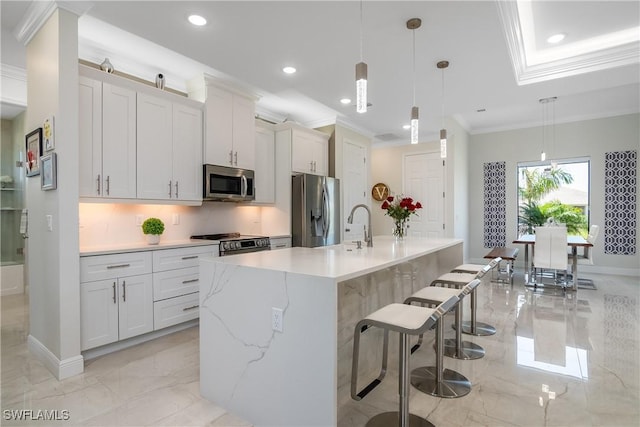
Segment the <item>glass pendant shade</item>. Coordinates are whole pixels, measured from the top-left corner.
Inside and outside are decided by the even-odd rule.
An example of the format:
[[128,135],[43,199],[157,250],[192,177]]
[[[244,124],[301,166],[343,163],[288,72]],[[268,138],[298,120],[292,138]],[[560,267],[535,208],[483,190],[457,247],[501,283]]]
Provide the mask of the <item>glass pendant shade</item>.
[[446,129],[441,129],[440,132],[440,154],[441,158],[446,158],[447,156],[447,133]]
[[411,123],[410,121],[411,129],[411,144],[417,144],[419,140],[419,123],[418,125],[419,117],[419,111],[418,107],[414,106],[411,111]]
[[365,113],[367,110],[367,63],[361,62],[356,65],[356,111],[359,113]]

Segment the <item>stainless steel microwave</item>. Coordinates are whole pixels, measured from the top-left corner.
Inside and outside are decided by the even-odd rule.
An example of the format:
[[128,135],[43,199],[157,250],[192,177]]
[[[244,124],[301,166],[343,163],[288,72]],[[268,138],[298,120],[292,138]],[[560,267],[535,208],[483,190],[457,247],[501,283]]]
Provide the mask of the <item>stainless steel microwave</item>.
[[254,171],[244,169],[206,164],[203,167],[203,176],[204,180],[203,187],[203,199],[211,201],[230,201],[237,202],[252,201],[255,199],[254,180]]

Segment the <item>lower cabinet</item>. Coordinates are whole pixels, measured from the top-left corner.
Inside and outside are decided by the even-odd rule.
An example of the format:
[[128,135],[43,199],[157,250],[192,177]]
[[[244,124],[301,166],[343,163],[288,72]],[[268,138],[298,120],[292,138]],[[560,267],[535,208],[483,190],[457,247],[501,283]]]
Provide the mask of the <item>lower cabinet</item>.
[[108,344],[124,339],[150,332],[154,329],[154,319],[152,294],[153,290],[151,274],[133,276],[96,281],[81,284],[81,348],[84,350]]
[[286,248],[290,248],[291,246],[291,237],[274,237],[270,238],[270,249],[273,250]]
[[218,256],[218,245],[205,245],[168,249],[160,249],[145,251],[80,257],[81,325],[81,350],[86,350],[102,346],[195,319],[199,318],[199,257],[204,256]]

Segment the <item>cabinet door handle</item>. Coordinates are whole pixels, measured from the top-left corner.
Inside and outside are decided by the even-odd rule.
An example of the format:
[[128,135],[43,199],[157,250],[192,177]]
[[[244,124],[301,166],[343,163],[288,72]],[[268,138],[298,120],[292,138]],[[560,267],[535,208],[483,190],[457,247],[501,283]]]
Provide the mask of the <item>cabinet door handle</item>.
[[178,198],[179,190],[179,186],[178,181],[176,181],[175,186],[175,197]]
[[233,165],[233,151],[232,149],[229,153],[229,161],[230,165]]
[[238,156],[238,152],[236,151],[234,155],[234,165],[237,166]]
[[194,283],[199,281],[199,279],[195,278],[197,279],[191,279],[182,281],[183,284]]
[[113,282],[112,288],[113,292],[113,301],[115,305],[117,303],[116,298],[116,282]]
[[198,308],[199,306],[200,305],[196,305],[192,306],[183,308],[183,311],[187,311]]
[[171,199],[172,195],[172,182],[170,179],[168,186],[169,189],[168,194]]
[[285,244],[278,244],[274,246],[277,248],[284,248],[288,246]]
[[194,256],[183,256],[181,259],[183,260],[196,259],[200,256],[196,255],[192,255]]
[[310,171],[313,172],[313,161],[310,161]]
[[110,176],[107,176],[106,183],[106,194],[109,195],[110,195]]
[[123,279],[122,285],[123,293],[123,302],[126,302],[126,283]]
[[99,173],[97,176],[97,181],[96,179],[97,185],[97,195],[100,195],[100,184],[101,178]]
[[130,267],[130,265],[128,262],[127,264],[109,265],[105,268],[109,269],[120,268]]

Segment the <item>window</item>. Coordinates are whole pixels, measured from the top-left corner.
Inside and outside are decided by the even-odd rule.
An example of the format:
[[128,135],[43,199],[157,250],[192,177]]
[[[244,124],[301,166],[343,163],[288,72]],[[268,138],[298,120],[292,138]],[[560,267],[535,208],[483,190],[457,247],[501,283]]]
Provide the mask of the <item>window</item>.
[[582,158],[550,162],[530,162],[518,164],[518,235],[531,233],[535,227],[550,221],[566,224],[568,235],[580,235],[584,237],[588,236],[590,210],[589,205],[590,198],[589,187],[590,160]]

